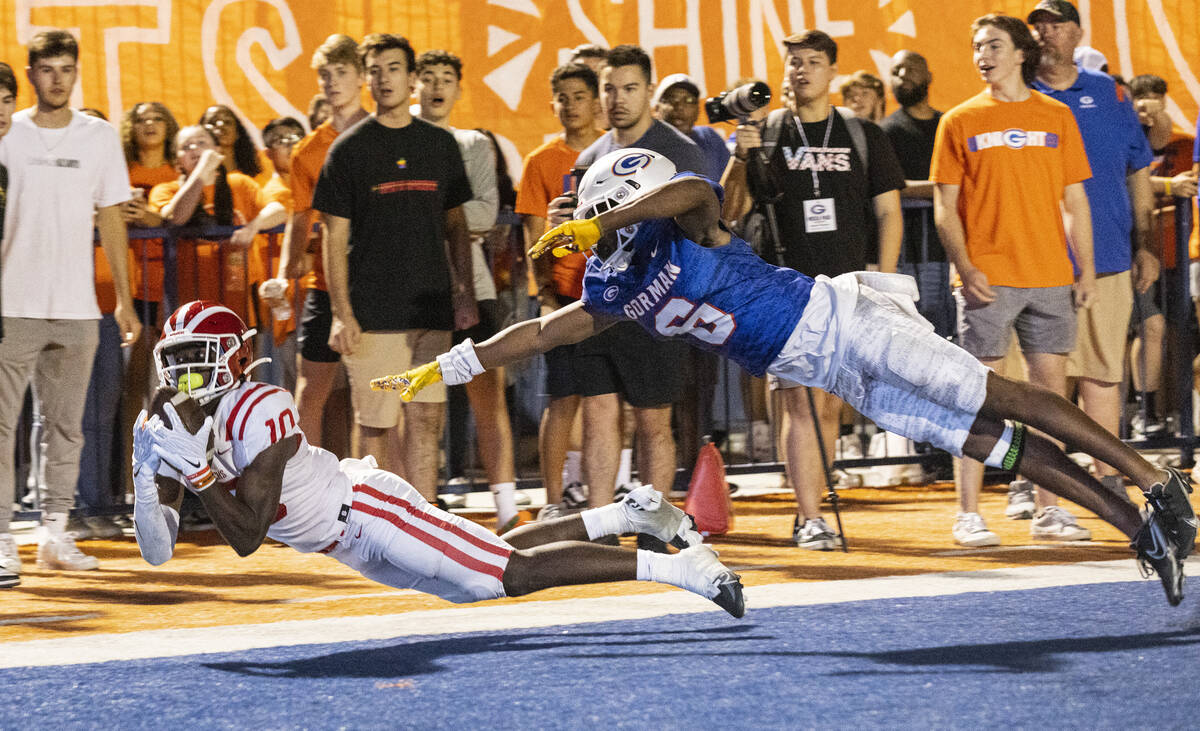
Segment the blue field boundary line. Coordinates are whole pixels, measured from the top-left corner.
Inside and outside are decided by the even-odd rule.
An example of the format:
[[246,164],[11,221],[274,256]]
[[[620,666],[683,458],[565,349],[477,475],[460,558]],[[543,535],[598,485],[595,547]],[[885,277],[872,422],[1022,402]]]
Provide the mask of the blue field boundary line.
[[[391,639],[420,635],[455,634],[648,619],[670,615],[722,613],[714,604],[679,589],[659,593],[467,606],[380,615],[354,616],[253,624],[155,630],[0,643],[0,668],[68,665],[233,652],[266,648]],[[823,605],[882,599],[946,596],[980,592],[1002,592],[1075,585],[1129,582],[1140,579],[1134,560],[1125,560],[953,572],[835,581],[782,583],[747,587],[748,620],[756,608]],[[1189,566],[1194,572],[1199,564],[1194,559]]]

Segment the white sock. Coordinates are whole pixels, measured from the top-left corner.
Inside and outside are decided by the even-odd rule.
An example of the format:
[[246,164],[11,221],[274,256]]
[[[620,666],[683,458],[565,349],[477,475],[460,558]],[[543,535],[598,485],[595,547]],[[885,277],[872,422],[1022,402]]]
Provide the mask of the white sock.
[[518,513],[515,503],[515,482],[504,482],[488,486],[494,498],[497,514],[497,523],[501,526],[507,525]]
[[682,588],[686,588],[681,569],[684,568],[683,563],[675,559],[678,554],[665,554],[639,549],[637,549],[637,580],[664,583]]
[[68,516],[64,513],[48,514],[43,518],[43,525],[48,534],[54,538],[60,538],[65,535]]
[[581,477],[581,451],[577,450],[567,450],[562,475],[562,481],[564,486],[569,485],[574,482],[582,482]]
[[619,466],[614,488],[619,488],[621,485],[630,483],[631,477],[632,449],[621,449]]
[[633,526],[630,525],[621,502],[585,510],[580,513],[590,540],[611,535],[618,535],[633,531]]

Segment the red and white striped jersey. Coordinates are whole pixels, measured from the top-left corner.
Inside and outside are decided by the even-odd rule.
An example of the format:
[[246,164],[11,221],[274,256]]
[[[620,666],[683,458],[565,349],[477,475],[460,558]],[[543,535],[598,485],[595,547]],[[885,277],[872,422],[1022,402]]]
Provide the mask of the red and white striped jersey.
[[214,453],[209,463],[226,489],[236,489],[236,480],[262,451],[283,438],[297,434],[301,436],[301,445],[285,466],[279,508],[267,535],[302,552],[314,552],[326,547],[340,536],[344,524],[338,520],[341,507],[352,502],[351,482],[339,469],[339,461],[332,453],[310,445],[298,427],[296,407],[291,395],[284,389],[265,383],[244,382],[222,396],[214,417]]

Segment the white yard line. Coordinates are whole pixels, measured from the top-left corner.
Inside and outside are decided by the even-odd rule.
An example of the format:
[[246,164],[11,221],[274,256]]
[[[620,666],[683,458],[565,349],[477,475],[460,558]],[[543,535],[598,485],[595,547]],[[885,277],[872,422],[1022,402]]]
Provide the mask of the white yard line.
[[[509,630],[652,618],[666,615],[721,611],[708,601],[677,589],[648,595],[600,597],[417,611],[396,614],[302,620],[260,624],[153,630],[5,643],[0,644],[0,667],[49,666],[229,652],[260,648],[372,640],[388,640],[407,636]],[[784,583],[750,587],[746,592],[749,620],[757,608],[800,606],[896,598],[951,595],[975,592],[1012,591],[1062,586],[1134,581],[1140,578],[1133,559],[1114,561],[942,573],[836,581]]]

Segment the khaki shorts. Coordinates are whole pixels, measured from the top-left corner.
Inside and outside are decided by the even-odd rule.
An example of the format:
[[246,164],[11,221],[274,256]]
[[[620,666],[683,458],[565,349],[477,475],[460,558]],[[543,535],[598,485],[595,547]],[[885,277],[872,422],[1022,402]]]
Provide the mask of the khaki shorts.
[[1077,330],[1076,347],[1068,356],[1066,371],[1068,377],[1083,377],[1110,384],[1120,383],[1123,379],[1124,358],[1128,327],[1133,307],[1133,295],[1130,271],[1097,277],[1095,295],[1089,307],[1077,311]]
[[[414,330],[392,332],[364,332],[354,353],[343,357],[350,384],[356,424],[374,428],[391,428],[398,424],[402,402],[397,392],[377,392],[370,389],[371,379],[386,375],[401,373],[415,366],[429,362],[450,349],[452,332],[445,330]],[[446,399],[446,385],[440,381],[419,391],[413,401],[425,403],[443,403]]]

